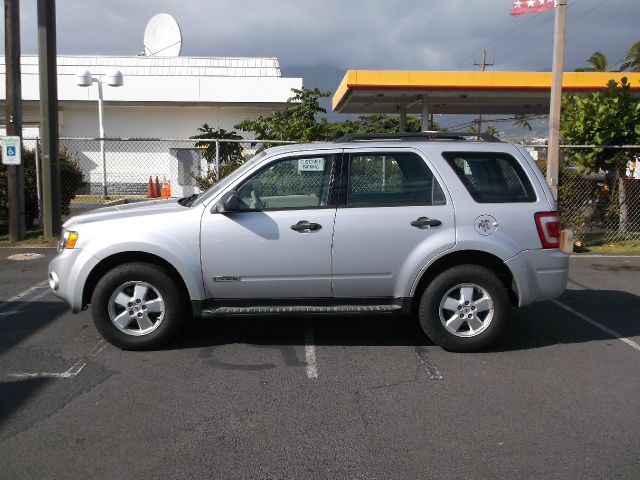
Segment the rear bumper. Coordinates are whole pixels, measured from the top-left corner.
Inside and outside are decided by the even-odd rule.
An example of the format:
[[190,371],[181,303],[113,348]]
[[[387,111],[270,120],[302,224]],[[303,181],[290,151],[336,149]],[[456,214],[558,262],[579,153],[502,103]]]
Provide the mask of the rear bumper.
[[558,249],[539,249],[535,250],[526,250],[509,259],[505,263],[512,273],[517,291],[518,299],[518,306],[524,306],[535,302],[552,299],[563,293],[567,285],[569,262],[569,255]]

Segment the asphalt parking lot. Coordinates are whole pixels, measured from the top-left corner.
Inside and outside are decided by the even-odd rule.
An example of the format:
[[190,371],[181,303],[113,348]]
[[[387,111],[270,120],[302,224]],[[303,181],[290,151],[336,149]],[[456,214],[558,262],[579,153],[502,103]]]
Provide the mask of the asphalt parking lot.
[[[413,321],[399,316],[286,318],[252,317],[190,322],[177,342],[158,352],[123,352],[101,341],[87,311],[75,316],[44,287],[47,263],[54,249],[0,249],[0,474],[1,478],[195,478],[304,479],[308,478],[383,479],[428,478],[640,478],[640,256],[573,256],[568,291],[557,300],[514,310],[506,333],[491,351],[479,354],[451,354],[428,342]],[[7,260],[10,255],[27,252],[43,253],[44,258],[21,261]]]

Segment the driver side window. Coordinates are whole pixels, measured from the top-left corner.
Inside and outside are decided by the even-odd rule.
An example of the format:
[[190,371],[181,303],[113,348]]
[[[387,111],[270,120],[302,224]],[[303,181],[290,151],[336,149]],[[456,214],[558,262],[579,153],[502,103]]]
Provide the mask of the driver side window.
[[334,162],[334,155],[314,156],[307,157],[297,157],[280,160],[273,163],[250,178],[237,189],[240,210],[269,210],[310,208],[327,206],[329,198],[329,183]]

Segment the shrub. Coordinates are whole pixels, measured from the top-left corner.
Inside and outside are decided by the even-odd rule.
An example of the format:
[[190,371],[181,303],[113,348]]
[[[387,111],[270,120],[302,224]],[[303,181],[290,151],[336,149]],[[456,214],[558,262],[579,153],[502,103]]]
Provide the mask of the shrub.
[[[558,207],[562,228],[570,228],[579,237],[581,232],[593,225],[603,223],[611,212],[608,199],[608,192],[600,185],[574,169],[563,166],[560,170],[560,179],[558,191]],[[546,175],[546,159],[537,162],[543,174]]]
[[[76,192],[85,184],[82,173],[76,161],[70,159],[66,150],[61,150],[59,154],[60,166],[61,214],[69,214],[71,201],[74,197]],[[27,227],[31,227],[38,216],[38,203],[37,186],[34,150],[24,149],[22,153],[22,160],[24,168],[25,223]],[[8,220],[7,166],[0,164],[0,225],[6,225]]]

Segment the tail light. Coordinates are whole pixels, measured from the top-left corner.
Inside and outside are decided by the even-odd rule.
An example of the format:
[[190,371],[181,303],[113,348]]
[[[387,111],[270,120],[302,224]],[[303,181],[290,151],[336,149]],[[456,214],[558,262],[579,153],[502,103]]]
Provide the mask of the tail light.
[[534,215],[536,225],[541,243],[543,248],[559,248],[560,244],[560,219],[557,212],[539,212]]

